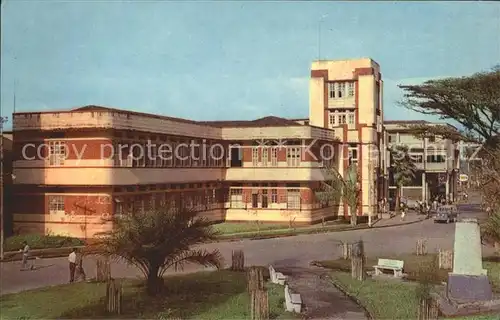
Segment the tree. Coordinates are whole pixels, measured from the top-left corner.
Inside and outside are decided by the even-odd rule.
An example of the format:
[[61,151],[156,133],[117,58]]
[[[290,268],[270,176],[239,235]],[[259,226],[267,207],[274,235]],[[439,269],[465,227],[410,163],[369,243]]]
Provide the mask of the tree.
[[415,135],[437,135],[457,141],[475,142],[481,145],[481,151],[475,154],[483,160],[480,169],[480,189],[494,213],[490,219],[494,219],[500,210],[500,65],[487,72],[480,72],[467,77],[432,80],[419,85],[400,85],[399,87],[405,91],[401,104],[410,109],[426,114],[438,115],[442,119],[455,121],[462,126],[463,130],[454,129],[448,126],[433,126],[423,125],[411,127]]
[[182,268],[185,263],[196,263],[201,265],[220,268],[223,264],[223,259],[218,250],[210,251],[191,248],[194,246],[214,239],[217,234],[207,220],[197,217],[195,212],[185,209],[175,210],[169,207],[148,211],[143,214],[131,214],[111,219],[114,225],[113,230],[98,235],[96,246],[103,254],[135,266],[142,272],[146,279],[147,290],[149,294],[154,295],[160,292],[164,286],[163,275],[169,267]]
[[394,180],[397,188],[396,203],[396,212],[399,212],[401,199],[402,187],[411,183],[415,177],[416,166],[414,162],[409,153],[408,146],[402,145],[397,145],[392,147],[390,151],[392,160],[391,163]]
[[399,87],[404,90],[404,98],[401,104],[410,109],[425,114],[438,115],[442,119],[455,121],[465,128],[464,134],[456,135],[455,138],[487,142],[500,133],[500,67],[496,67],[489,72],[480,72],[468,77],[440,79],[427,81],[419,85],[400,85]]
[[327,203],[332,201],[337,204],[341,201],[347,204],[350,210],[351,216],[351,225],[357,225],[357,215],[360,199],[360,187],[358,179],[358,170],[357,165],[353,164],[348,167],[344,178],[333,166],[325,167],[323,171],[324,181],[323,180],[321,190],[315,194],[322,202]]
[[497,246],[500,250],[500,212],[498,211],[489,216],[487,220],[481,225],[481,234],[482,240],[488,243]]

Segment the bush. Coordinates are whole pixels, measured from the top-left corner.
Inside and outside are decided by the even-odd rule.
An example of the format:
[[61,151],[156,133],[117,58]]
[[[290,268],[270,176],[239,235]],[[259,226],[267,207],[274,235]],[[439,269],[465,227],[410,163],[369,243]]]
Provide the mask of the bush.
[[22,243],[25,241],[27,242],[31,249],[37,249],[56,248],[77,246],[81,246],[85,245],[85,242],[77,238],[67,236],[51,235],[27,234],[23,235],[18,235],[10,237],[5,240],[5,251],[17,251],[23,247]]

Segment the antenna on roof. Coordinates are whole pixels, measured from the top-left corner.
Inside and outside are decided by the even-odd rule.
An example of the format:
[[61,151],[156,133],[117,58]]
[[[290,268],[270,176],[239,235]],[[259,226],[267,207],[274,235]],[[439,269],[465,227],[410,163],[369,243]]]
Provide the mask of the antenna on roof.
[[14,83],[13,99],[13,113],[17,112],[16,111],[16,92],[17,80],[15,80]]

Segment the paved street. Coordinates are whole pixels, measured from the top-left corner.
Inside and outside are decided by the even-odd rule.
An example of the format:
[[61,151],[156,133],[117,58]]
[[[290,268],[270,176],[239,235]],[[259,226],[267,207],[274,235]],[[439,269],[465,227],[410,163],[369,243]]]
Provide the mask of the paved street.
[[[420,223],[395,227],[309,235],[262,240],[248,240],[207,244],[205,248],[209,249],[218,248],[226,259],[226,265],[230,264],[231,250],[244,249],[246,265],[260,265],[273,264],[278,269],[288,267],[307,267],[312,260],[331,259],[340,255],[341,251],[338,245],[339,241],[352,241],[364,239],[368,256],[389,257],[394,254],[414,252],[415,248],[415,243],[418,238],[428,238],[428,251],[434,251],[440,248],[452,248],[454,239],[454,224],[434,224],[431,219]],[[37,271],[20,271],[20,262],[1,263],[1,290],[3,294],[52,285],[68,283],[68,273],[67,258],[53,258],[36,260]],[[113,263],[112,268],[113,277],[137,277],[141,275],[137,270],[122,263]],[[478,206],[463,205],[459,208],[464,211],[460,218],[472,217],[481,218],[485,215],[478,212]],[[95,274],[95,264],[92,257],[88,257],[85,261],[86,271],[91,277]],[[196,266],[188,266],[184,272],[202,270]],[[483,248],[484,253],[492,252],[492,248]]]

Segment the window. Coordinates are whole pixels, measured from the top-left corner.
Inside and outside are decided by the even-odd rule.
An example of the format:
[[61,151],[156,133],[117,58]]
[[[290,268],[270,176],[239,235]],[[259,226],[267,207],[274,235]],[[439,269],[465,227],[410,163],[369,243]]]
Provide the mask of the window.
[[59,166],[64,165],[64,161],[66,156],[66,146],[65,142],[59,141],[49,141],[49,165],[54,166]]
[[349,163],[352,164],[357,164],[358,162],[358,146],[356,145],[350,145],[348,149],[349,157]]
[[350,124],[354,124],[355,122],[355,114],[354,112],[350,112],[346,115],[348,116],[347,119],[347,123]]
[[350,110],[336,110],[332,112],[330,112],[329,117],[329,122],[330,126],[340,125],[345,124],[355,124],[355,112],[357,112],[354,109]]
[[271,150],[271,166],[278,166],[278,148],[276,147],[272,147]]
[[278,203],[278,196],[277,189],[271,189],[271,203]]
[[64,198],[63,196],[50,196],[49,199],[49,213],[52,214],[64,213],[65,211]]
[[256,190],[255,189],[252,193],[252,208],[258,208],[258,198],[259,196]]
[[427,158],[427,162],[430,163],[444,163],[446,160],[446,156],[444,155],[428,155]]
[[301,200],[300,197],[300,190],[298,189],[288,189],[287,194],[287,209],[300,209]]
[[268,159],[269,149],[268,147],[264,147],[261,149],[262,155],[262,166],[267,166],[268,164]]
[[335,87],[336,83],[333,83],[332,82],[328,83],[329,98],[331,99],[335,98],[335,90],[336,92]]
[[230,207],[233,208],[244,208],[243,201],[242,189],[230,189]]
[[119,202],[118,202],[116,203],[115,204],[115,210],[114,215],[117,216],[122,216],[123,214],[123,203]]
[[388,137],[388,142],[391,143],[397,143],[397,134],[389,134]]
[[418,163],[422,163],[423,161],[423,155],[421,154],[410,154],[410,158],[411,158],[413,162]]
[[328,93],[329,99],[340,99],[348,97],[353,97],[355,92],[355,83],[353,82],[329,82],[328,85]]
[[355,84],[354,82],[350,82],[346,85],[348,86],[347,95],[348,97],[352,97],[354,96],[355,86],[354,88]]
[[254,147],[252,150],[252,162],[253,166],[258,166],[259,155],[259,151],[258,147]]
[[287,164],[288,166],[297,167],[300,165],[300,156],[301,156],[299,147],[288,147],[287,150]]
[[269,190],[266,189],[262,190],[262,208],[268,208],[268,191]]
[[345,89],[345,82],[340,82],[342,83],[338,83],[337,90],[337,96],[335,97],[339,98],[343,98],[344,97]]
[[334,127],[336,124],[336,115],[334,113],[330,113],[329,116],[329,121],[330,127]]

